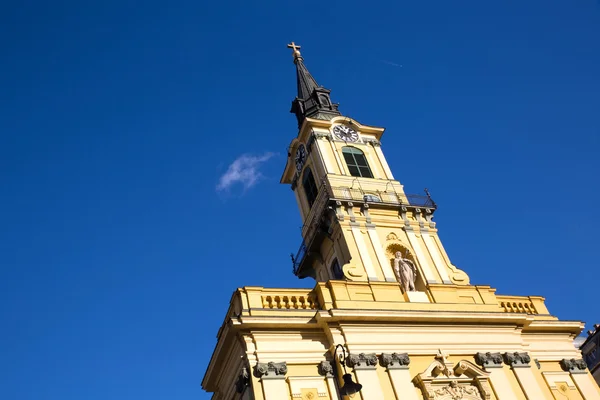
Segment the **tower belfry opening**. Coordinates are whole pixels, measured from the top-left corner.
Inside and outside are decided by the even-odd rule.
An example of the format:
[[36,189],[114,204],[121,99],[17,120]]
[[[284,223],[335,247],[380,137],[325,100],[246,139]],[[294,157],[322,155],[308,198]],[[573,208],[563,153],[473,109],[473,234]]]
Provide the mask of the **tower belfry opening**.
[[306,67],[299,46],[290,42],[296,73],[297,92],[290,111],[297,117],[298,132],[291,140],[286,164],[280,182],[291,187],[303,222],[299,249],[292,254],[292,269],[297,278],[314,280],[314,287],[306,289],[243,287],[235,291],[202,385],[217,400],[347,399],[351,396],[365,400],[478,399],[487,400],[600,399],[600,392],[572,342],[585,326],[579,321],[562,321],[549,313],[542,296],[497,295],[491,286],[470,284],[469,275],[450,262],[433,219],[437,206],[426,189],[424,194],[408,194],[399,180],[394,177],[384,154],[384,128],[365,124],[342,114],[330,98],[331,91],[319,85]]

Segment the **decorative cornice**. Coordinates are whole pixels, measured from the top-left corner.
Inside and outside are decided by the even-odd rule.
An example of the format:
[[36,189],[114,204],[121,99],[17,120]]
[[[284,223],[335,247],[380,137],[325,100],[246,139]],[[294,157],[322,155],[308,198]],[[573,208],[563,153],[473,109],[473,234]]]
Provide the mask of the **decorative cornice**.
[[502,367],[503,362],[501,353],[498,352],[494,353],[488,352],[484,353],[479,351],[475,356],[475,362],[479,365],[486,368]]
[[351,368],[358,369],[374,369],[377,364],[377,358],[375,353],[369,353],[367,354],[363,353],[357,354],[349,354],[346,359],[346,365]]
[[585,373],[587,366],[584,360],[582,359],[563,359],[559,362],[563,370],[572,373]]
[[503,354],[504,361],[506,364],[514,368],[517,367],[530,367],[529,364],[531,360],[529,355],[525,352],[508,352]]
[[321,361],[319,365],[318,366],[318,371],[320,375],[328,377],[332,377],[333,375],[333,367],[330,361]]
[[388,369],[408,369],[408,365],[410,364],[410,359],[407,353],[382,353],[380,359],[380,364]]
[[255,367],[255,375],[259,378],[271,378],[269,379],[278,378],[284,378],[287,371],[287,366],[285,360],[284,362],[274,363],[276,362],[261,363],[257,363]]
[[241,372],[236,382],[236,389],[237,393],[243,393],[244,389],[249,385],[250,380],[250,376],[248,372],[247,368],[243,367]]

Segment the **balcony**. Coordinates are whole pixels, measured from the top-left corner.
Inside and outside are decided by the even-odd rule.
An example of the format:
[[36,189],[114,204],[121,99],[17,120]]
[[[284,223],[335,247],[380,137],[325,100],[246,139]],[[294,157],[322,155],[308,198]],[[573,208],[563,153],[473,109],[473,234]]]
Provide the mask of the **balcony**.
[[376,181],[365,188],[341,187],[332,186],[325,182],[321,184],[316,198],[301,230],[303,240],[299,249],[295,256],[292,253],[293,273],[302,279],[311,275],[314,279],[314,271],[310,270],[303,271],[303,266],[312,260],[317,255],[322,239],[330,234],[331,225],[326,213],[329,206],[337,201],[365,204],[371,207],[390,207],[394,208],[403,207],[414,209],[423,208],[433,211],[438,207],[430,196],[427,190],[425,195],[407,194],[395,191],[393,187],[393,181]]

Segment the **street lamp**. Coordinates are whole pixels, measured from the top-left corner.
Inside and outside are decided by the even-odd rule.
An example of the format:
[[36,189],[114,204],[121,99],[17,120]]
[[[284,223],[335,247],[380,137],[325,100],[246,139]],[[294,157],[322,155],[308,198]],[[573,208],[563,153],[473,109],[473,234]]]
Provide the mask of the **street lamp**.
[[339,347],[342,349],[342,353],[339,357],[340,364],[341,364],[344,370],[343,378],[343,384],[340,390],[340,394],[344,396],[349,396],[350,398],[354,398],[355,394],[359,392],[362,388],[361,384],[353,382],[351,373],[347,373],[346,366],[346,352],[344,347],[340,344],[335,346],[334,355],[334,359],[337,353]]

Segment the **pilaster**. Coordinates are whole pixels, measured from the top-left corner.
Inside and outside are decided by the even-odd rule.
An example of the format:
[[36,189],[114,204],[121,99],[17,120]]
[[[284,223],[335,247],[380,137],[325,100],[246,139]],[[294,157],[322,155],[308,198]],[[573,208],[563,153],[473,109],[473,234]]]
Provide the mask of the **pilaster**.
[[508,352],[503,355],[504,362],[511,367],[520,385],[528,400],[539,400],[545,398],[529,364],[531,360],[529,355],[525,352]]
[[[369,280],[374,281],[378,281],[377,273],[373,267],[373,264],[367,249],[363,236],[361,232],[359,223],[355,222],[350,222],[351,231],[360,256],[363,266]],[[352,205],[348,207],[351,209]]]
[[363,385],[361,392],[362,398],[366,400],[375,399],[385,399],[376,370],[377,366],[377,358],[375,353],[366,354],[364,353],[359,354],[349,354],[345,361],[347,366],[354,369],[357,380],[357,382]]
[[587,365],[583,359],[562,359],[560,363],[563,370],[570,373],[572,379],[580,392],[586,400],[600,400],[600,389],[587,370]]
[[441,278],[443,283],[447,284],[451,284],[452,282],[448,273],[446,265],[443,261],[436,244],[435,243],[429,233],[422,233],[422,237],[426,247],[430,255],[436,269]]
[[329,393],[331,399],[337,399],[341,398],[337,386],[334,381],[333,368],[332,364],[328,361],[321,361],[318,367],[319,374],[325,377],[327,386]]
[[371,241],[373,247],[377,258],[381,267],[384,277],[387,282],[396,282],[397,280],[393,271],[391,265],[389,261],[386,257],[384,253],[383,246],[379,239],[378,233],[374,224],[367,224],[367,232]]
[[404,228],[412,248],[414,250],[418,263],[421,268],[424,278],[426,284],[433,283],[439,283],[431,267],[427,261],[426,257],[423,253],[419,238],[417,238],[415,231],[410,227],[404,227]]
[[507,375],[503,367],[502,356],[500,353],[480,352],[475,355],[475,362],[482,367],[485,371],[490,373],[490,380],[492,388],[498,400],[506,400],[517,399],[518,397],[514,391]]
[[278,363],[272,362],[266,363],[257,363],[255,367],[255,376],[259,378],[262,384],[265,400],[280,400],[289,398],[289,389],[286,380],[287,366],[285,362],[280,362]]
[[413,384],[409,370],[410,359],[407,353],[382,353],[381,355],[380,362],[381,366],[385,367],[390,379],[396,398],[404,400],[420,400],[418,397]]

